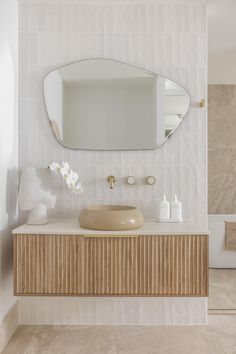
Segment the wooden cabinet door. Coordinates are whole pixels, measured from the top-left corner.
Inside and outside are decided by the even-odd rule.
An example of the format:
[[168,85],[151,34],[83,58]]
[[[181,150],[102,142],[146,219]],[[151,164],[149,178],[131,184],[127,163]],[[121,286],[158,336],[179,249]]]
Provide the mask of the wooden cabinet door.
[[78,235],[20,235],[14,235],[14,295],[28,295],[101,296],[208,296],[208,235],[193,235],[131,236],[89,237]]

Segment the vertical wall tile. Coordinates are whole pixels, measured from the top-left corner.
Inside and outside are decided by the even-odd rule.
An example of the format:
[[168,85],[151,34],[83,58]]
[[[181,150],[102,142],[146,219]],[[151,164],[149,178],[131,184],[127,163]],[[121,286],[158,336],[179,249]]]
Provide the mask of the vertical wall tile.
[[180,5],[171,4],[168,4],[164,5],[163,13],[164,31],[168,33],[169,32],[177,33],[181,31],[182,10],[182,6]]
[[165,31],[164,30],[164,24],[165,20],[164,15],[164,5],[162,4],[154,4],[154,32],[156,33]]
[[[146,218],[156,218],[156,205],[164,193],[170,198],[173,193],[178,193],[183,202],[184,217],[193,219],[205,227],[207,210],[206,189],[206,112],[196,108],[196,102],[206,96],[206,33],[205,6],[200,4],[185,4],[146,2],[117,2],[113,0],[95,3],[87,2],[62,4],[50,3],[45,4],[25,3],[20,5],[20,143],[20,169],[30,165],[47,166],[53,160],[68,161],[79,171],[85,186],[85,192],[80,196],[73,196],[61,185],[56,185],[57,197],[57,207],[49,212],[52,217],[77,217],[79,210],[86,205],[93,203],[122,203],[135,204],[141,208]],[[165,76],[179,83],[190,92],[192,103],[189,113],[172,138],[159,149],[152,151],[119,151],[115,152],[89,151],[74,151],[64,148],[57,142],[50,129],[43,99],[43,78],[48,72],[65,63],[90,57],[105,57],[130,63]],[[106,178],[111,172],[117,176],[118,181],[114,190],[109,190]],[[145,185],[144,178],[148,174],[157,176],[157,184],[153,187]],[[137,177],[137,185],[129,187],[124,179],[129,173]],[[21,220],[25,217],[22,213]]]

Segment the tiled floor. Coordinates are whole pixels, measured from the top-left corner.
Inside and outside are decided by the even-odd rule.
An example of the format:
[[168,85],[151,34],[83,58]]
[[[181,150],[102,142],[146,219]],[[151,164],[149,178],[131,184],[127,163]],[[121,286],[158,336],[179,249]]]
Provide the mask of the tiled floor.
[[2,354],[191,354],[236,354],[236,316],[214,316],[209,316],[209,326],[88,326],[23,326],[19,327],[9,344]]
[[236,309],[236,269],[209,269],[209,309]]
[[[191,354],[236,354],[236,316],[230,315],[210,315],[208,326],[20,326],[8,345],[1,354]],[[223,309],[236,309],[236,270],[210,270],[210,288],[209,307],[212,309],[222,308]]]

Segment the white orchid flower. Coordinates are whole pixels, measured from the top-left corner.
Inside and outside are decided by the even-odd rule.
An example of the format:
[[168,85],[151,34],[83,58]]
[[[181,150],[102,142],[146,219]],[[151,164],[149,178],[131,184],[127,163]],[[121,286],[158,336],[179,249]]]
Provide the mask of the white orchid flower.
[[68,187],[70,189],[74,188],[75,184],[74,180],[68,176],[65,180]]
[[78,173],[77,173],[72,170],[70,170],[68,177],[66,179],[66,183],[67,185],[70,189],[75,187],[76,184],[79,178]]
[[69,171],[70,170],[70,166],[68,162],[63,162],[62,164],[63,168],[68,170]]
[[81,182],[78,182],[74,188],[73,189],[73,193],[77,194],[81,194],[83,191],[83,186]]
[[52,162],[49,166],[50,171],[56,173],[60,172],[67,185],[69,189],[72,189],[73,193],[79,194],[83,192],[83,188],[82,184],[79,180],[79,175],[71,169],[69,163],[67,162],[63,162],[62,166],[57,162]]
[[71,170],[69,175],[75,182],[76,183],[78,181],[79,177],[78,173]]
[[53,173],[58,173],[60,171],[61,167],[59,163],[57,162],[52,162],[49,166],[50,171],[55,172]]
[[65,180],[69,175],[70,169],[70,164],[69,166],[68,162],[63,162],[62,166],[63,165],[60,170],[62,176]]

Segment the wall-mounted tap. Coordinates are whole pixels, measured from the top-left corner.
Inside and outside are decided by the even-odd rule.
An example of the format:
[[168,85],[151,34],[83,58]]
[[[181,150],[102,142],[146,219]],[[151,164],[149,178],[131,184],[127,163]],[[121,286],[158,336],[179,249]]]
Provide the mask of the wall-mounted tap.
[[111,175],[109,176],[108,176],[107,180],[110,186],[110,189],[113,189],[114,188],[114,184],[116,181],[116,180],[115,176]]

